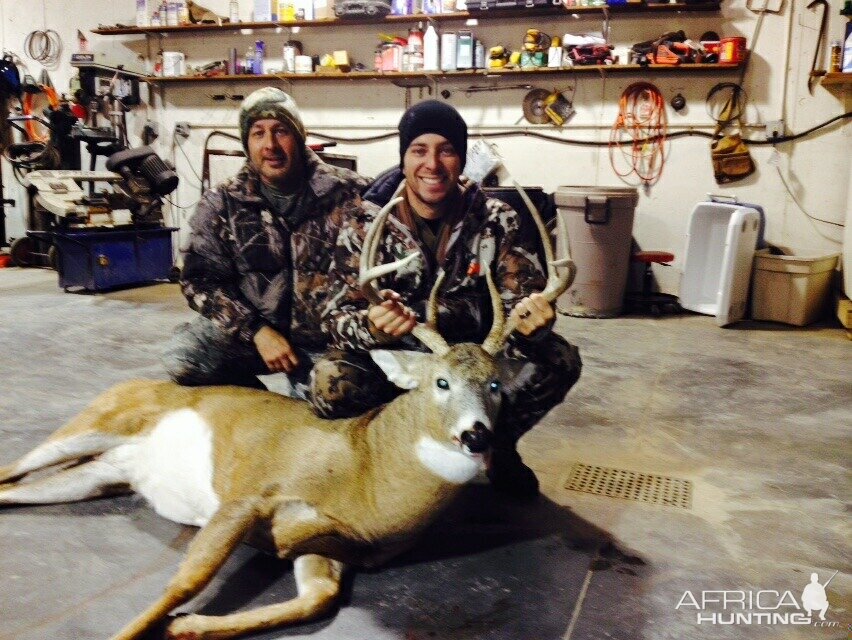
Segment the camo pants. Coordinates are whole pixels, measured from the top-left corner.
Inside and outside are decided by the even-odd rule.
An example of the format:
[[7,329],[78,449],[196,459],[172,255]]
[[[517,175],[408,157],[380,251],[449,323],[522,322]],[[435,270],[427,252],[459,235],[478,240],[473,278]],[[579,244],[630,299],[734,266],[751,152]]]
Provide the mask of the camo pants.
[[[549,411],[563,400],[580,375],[582,365],[578,349],[556,334],[551,334],[543,340],[509,348],[506,355],[512,361],[513,379],[505,385],[503,404],[495,427],[496,445],[512,446]],[[367,354],[337,351],[331,351],[315,363],[310,382],[310,399],[316,413],[324,418],[338,418],[358,415],[369,409],[388,402],[403,392],[386,379],[382,371]]]

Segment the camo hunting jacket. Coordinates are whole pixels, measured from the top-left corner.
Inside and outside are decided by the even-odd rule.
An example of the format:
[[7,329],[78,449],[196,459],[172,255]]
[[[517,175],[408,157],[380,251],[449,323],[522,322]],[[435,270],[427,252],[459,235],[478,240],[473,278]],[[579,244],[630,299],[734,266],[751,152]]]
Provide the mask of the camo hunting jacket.
[[[462,213],[450,231],[442,263],[437,265],[413,234],[398,217],[398,210],[390,214],[377,257],[377,263],[388,263],[416,251],[419,257],[395,273],[382,278],[376,283],[379,289],[390,289],[400,294],[403,303],[415,310],[420,320],[424,320],[429,294],[441,268],[447,273],[438,296],[438,329],[449,343],[484,340],[491,328],[493,312],[485,275],[486,269],[490,269],[500,294],[506,316],[523,297],[544,289],[546,282],[540,237],[533,220],[527,215],[521,216],[506,203],[486,196],[477,185],[470,183],[461,199]],[[359,262],[365,231],[383,204],[387,203],[401,178],[401,172],[396,172],[384,188],[371,187],[365,194],[364,211],[350,221],[339,235],[329,282],[332,291],[324,317],[324,329],[329,332],[331,346],[338,349],[357,350],[369,349],[381,343],[370,330],[367,315],[368,304],[358,288]],[[422,346],[411,337],[406,337],[400,346],[419,350]],[[515,333],[509,342],[518,346],[526,340]],[[549,327],[535,334],[536,342],[549,334]]]
[[191,307],[211,320],[227,333],[248,344],[263,325],[272,326],[295,344],[304,348],[323,349],[328,337],[321,331],[320,314],[327,305],[329,271],[338,237],[345,222],[360,215],[362,202],[359,194],[369,183],[353,172],[326,164],[306,148],[307,184],[285,218],[274,213],[260,193],[260,178],[247,163],[236,176],[204,194],[190,222],[190,236],[183,251],[184,261],[180,286]]

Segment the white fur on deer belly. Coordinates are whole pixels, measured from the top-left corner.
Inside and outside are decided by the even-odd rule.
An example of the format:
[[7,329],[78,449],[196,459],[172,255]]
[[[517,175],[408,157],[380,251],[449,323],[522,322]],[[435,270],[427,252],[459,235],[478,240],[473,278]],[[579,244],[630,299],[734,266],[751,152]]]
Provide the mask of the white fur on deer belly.
[[122,446],[121,465],[126,469],[132,488],[147,500],[158,514],[175,522],[197,526],[204,526],[220,506],[220,500],[213,490],[212,429],[197,412],[189,409],[183,409],[164,416],[148,435],[139,438],[135,443]]
[[416,455],[420,461],[429,471],[447,481],[456,484],[462,484],[472,479],[484,466],[482,458],[471,458],[457,449],[429,437],[423,436],[418,441],[416,445]]

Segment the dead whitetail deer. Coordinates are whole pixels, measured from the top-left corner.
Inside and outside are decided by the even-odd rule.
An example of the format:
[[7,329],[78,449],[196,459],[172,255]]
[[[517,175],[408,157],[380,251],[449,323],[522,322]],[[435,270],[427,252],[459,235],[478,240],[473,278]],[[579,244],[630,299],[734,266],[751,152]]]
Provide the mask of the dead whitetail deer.
[[[499,292],[486,272],[495,319],[485,343],[448,345],[436,329],[438,281],[430,296],[426,323],[418,324],[412,333],[433,353],[371,351],[373,357],[392,381],[409,390],[385,406],[353,419],[325,420],[315,417],[307,403],[263,391],[234,387],[184,387],[164,381],[134,381],[114,386],[34,450],[0,471],[0,505],[72,502],[132,489],[143,496],[160,515],[177,522],[201,527],[163,596],[115,636],[116,640],[136,639],[204,588],[239,543],[252,532],[270,536],[279,557],[293,560],[298,596],[285,602],[225,616],[188,615],[171,621],[166,636],[179,639],[226,638],[308,620],[328,612],[336,603],[344,564],[372,566],[404,550],[452,498],[486,463],[489,437],[501,398],[497,355],[514,326],[504,318]],[[414,258],[410,256],[389,265],[373,266],[385,221],[397,198],[383,208],[368,233],[362,253],[360,282],[366,297],[374,304],[382,300],[374,281]],[[551,301],[569,286],[575,269],[569,260],[555,261],[547,234],[532,204],[527,200],[544,240],[549,279],[544,295]],[[46,469],[54,474],[27,480],[28,473]],[[569,267],[560,278],[555,266]]]

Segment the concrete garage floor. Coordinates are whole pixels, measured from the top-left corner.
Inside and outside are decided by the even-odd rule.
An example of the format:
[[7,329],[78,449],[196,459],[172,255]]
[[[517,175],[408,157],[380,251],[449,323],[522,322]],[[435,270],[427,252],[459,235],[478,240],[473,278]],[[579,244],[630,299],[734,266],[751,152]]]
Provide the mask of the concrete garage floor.
[[[544,497],[535,505],[518,505],[495,497],[486,484],[475,484],[413,551],[380,571],[350,575],[339,614],[304,627],[257,635],[262,639],[311,637],[323,640],[586,640],[610,638],[627,640],[772,638],[803,640],[848,637],[852,617],[848,505],[852,387],[852,345],[839,327],[794,330],[770,324],[747,324],[720,330],[709,317],[589,319],[560,318],[557,329],[580,347],[586,368],[568,399],[523,440],[522,452],[541,478]],[[79,504],[0,510],[0,640],[83,640],[108,637],[155,598],[174,571],[195,530],[160,519],[140,499],[130,496]],[[96,296],[62,294],[51,271],[4,269],[0,279],[0,464],[22,455],[111,384],[135,377],[163,378],[157,354],[174,325],[192,316],[175,286],[164,284]],[[289,566],[243,545],[212,585],[184,609],[218,613],[289,598],[295,591]],[[694,486],[691,508],[659,506],[567,490],[563,487],[576,462],[691,480]],[[823,583],[838,570],[827,590],[829,608],[824,626],[777,624],[711,624],[709,616],[747,611],[732,601],[762,593],[762,612],[791,613],[814,571]],[[704,591],[728,591],[728,609],[711,602],[697,610]]]

